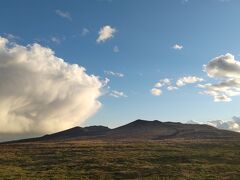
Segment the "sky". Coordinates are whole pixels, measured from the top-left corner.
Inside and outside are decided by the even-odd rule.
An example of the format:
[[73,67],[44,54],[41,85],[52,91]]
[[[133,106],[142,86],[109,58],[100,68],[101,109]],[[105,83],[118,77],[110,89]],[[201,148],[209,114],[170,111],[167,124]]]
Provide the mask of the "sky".
[[240,131],[239,109],[240,103],[240,43],[240,21],[240,1],[236,0],[109,0],[82,0],[76,1],[70,0],[32,1],[2,0],[0,8],[0,107],[0,133],[2,137],[18,135],[40,134],[49,133],[68,128],[74,125],[86,126],[95,125],[103,125],[114,127],[125,124],[137,119],[186,122],[191,121],[210,124],[233,130]]

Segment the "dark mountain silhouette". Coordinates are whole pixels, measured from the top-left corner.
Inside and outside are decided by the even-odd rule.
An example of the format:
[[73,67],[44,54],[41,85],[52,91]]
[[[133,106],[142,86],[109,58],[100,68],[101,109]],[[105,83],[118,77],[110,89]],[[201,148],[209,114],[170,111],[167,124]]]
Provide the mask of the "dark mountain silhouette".
[[184,139],[233,139],[240,138],[240,133],[225,130],[221,130],[214,127],[208,125],[192,124],[184,124],[177,122],[161,122],[157,120],[151,121],[141,120],[137,120],[128,124],[112,129],[102,126],[92,126],[83,128],[81,127],[76,127],[55,133],[36,138],[24,139],[23,140],[11,141],[15,143],[20,142],[33,142],[56,141],[83,140],[100,140],[154,140],[173,139],[177,138]]

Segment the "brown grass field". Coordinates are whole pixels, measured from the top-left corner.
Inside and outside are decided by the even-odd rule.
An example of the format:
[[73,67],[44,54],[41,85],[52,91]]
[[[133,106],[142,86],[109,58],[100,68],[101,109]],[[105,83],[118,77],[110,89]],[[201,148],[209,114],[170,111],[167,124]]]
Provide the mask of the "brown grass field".
[[240,179],[240,141],[206,140],[170,140],[166,141],[121,142],[84,141],[45,143],[5,144],[0,145],[0,179],[93,179],[184,179]]

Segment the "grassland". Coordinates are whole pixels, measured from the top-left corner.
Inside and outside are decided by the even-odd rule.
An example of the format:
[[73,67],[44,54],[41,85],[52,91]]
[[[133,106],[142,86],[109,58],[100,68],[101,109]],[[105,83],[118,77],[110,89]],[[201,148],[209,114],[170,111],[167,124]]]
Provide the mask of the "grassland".
[[63,143],[37,143],[0,145],[0,179],[93,179],[183,179],[240,179],[240,141],[216,141],[212,140],[196,141],[170,140],[172,141],[165,141],[129,142],[113,142],[87,141]]

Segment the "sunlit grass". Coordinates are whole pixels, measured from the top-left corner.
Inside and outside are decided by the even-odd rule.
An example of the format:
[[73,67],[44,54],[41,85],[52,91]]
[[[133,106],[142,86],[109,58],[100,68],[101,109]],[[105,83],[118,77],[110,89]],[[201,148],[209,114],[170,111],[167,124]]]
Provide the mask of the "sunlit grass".
[[240,142],[236,141],[195,141],[171,140],[173,141],[143,142],[102,142],[98,141],[90,142],[86,141],[80,142],[62,143],[22,144],[0,145],[0,179],[6,178],[11,179],[50,179],[82,178],[85,179],[132,179],[137,178],[156,179],[163,177],[173,179],[184,179],[188,178],[199,179],[237,179],[240,175]]

